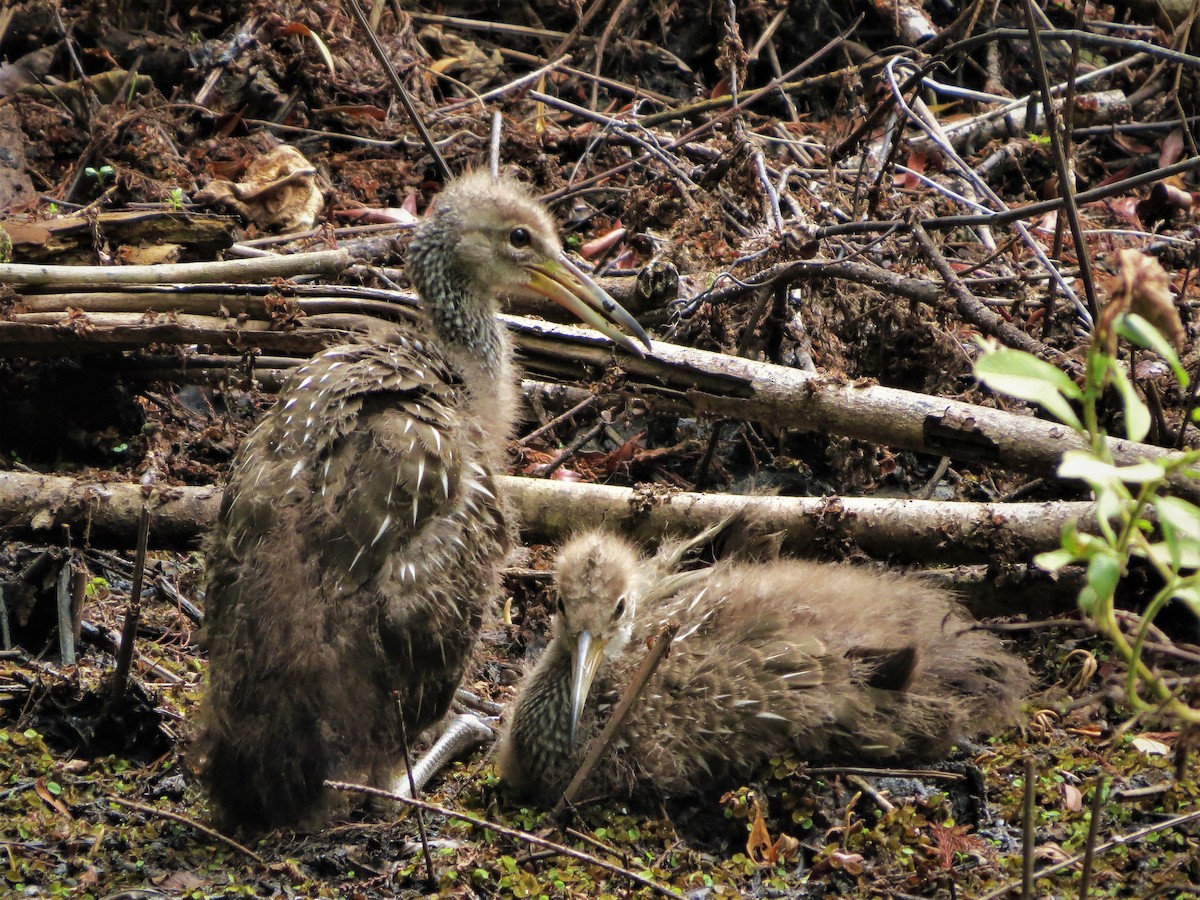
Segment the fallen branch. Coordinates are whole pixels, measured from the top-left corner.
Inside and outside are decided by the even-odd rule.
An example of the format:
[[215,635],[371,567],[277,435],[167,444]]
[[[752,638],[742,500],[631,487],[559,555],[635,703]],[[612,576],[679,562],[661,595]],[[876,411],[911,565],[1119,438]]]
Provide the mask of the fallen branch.
[[[629,380],[643,395],[671,400],[701,415],[764,422],[774,427],[837,434],[879,444],[1008,467],[1053,477],[1063,452],[1088,449],[1087,440],[1061,424],[963,402],[869,384],[841,382],[797,369],[658,342],[644,360],[622,353],[618,359]],[[604,366],[614,355],[604,338],[585,329],[509,317],[528,371],[540,371],[540,357]],[[1108,447],[1116,464],[1129,465],[1144,459],[1168,458],[1179,455],[1163,448],[1109,437]],[[1200,481],[1182,473],[1169,482],[1174,493],[1200,500]]]
[[[656,408],[840,435],[894,447],[1013,468],[1052,477],[1064,451],[1087,448],[1085,440],[1059,424],[977,405],[869,384],[848,384],[796,369],[658,342],[645,359],[614,352],[609,342],[591,330],[507,315],[526,371],[554,378],[583,378],[618,361],[626,375],[626,388],[655,402]],[[404,307],[370,303],[360,312],[331,312],[298,317],[280,331],[277,323],[218,316],[219,297],[213,297],[213,315],[131,312],[98,312],[81,319],[47,310],[14,314],[14,321],[0,321],[0,347],[4,353],[53,353],[137,349],[151,342],[222,345],[240,352],[252,347],[269,352],[308,355],[348,332],[364,332],[388,326],[375,315],[382,310],[403,318]],[[1109,449],[1118,465],[1171,455],[1171,450],[1110,438]],[[1200,482],[1181,474],[1170,482],[1174,493],[1200,500]],[[346,310],[352,298],[344,296],[323,298],[308,295],[296,302]],[[170,295],[158,297],[159,308],[171,309]],[[137,294],[134,303],[148,302],[155,294]],[[389,293],[372,291],[370,301]],[[255,303],[242,308],[250,316]],[[111,309],[112,297],[102,303]]]
[[308,274],[334,276],[358,260],[346,250],[322,251],[218,262],[203,262],[140,266],[73,266],[0,263],[0,283],[9,285],[100,286],[131,284],[246,282]]
[[[502,485],[516,508],[526,534],[545,540],[558,540],[583,528],[604,524],[617,527],[639,540],[653,541],[668,533],[694,534],[740,510],[751,508],[765,529],[783,532],[785,550],[801,554],[845,542],[874,557],[937,561],[944,564],[973,563],[1018,558],[1057,547],[1063,526],[1069,523],[1090,531],[1096,508],[1087,502],[1025,503],[967,503],[892,499],[763,497],[662,491],[652,486],[638,489],[504,476]],[[68,529],[75,541],[100,546],[133,547],[143,498],[141,485],[126,482],[84,483],[69,477],[0,471],[0,529],[7,538],[59,543]],[[218,487],[175,487],[158,490],[151,498],[151,530],[157,550],[193,547],[215,520],[221,492]]]

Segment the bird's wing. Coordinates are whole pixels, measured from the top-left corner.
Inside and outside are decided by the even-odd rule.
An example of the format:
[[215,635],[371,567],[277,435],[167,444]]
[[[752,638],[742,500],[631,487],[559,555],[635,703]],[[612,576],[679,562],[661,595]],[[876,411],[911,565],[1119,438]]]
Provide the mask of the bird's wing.
[[294,509],[287,526],[307,529],[314,537],[326,589],[338,593],[355,589],[374,574],[395,549],[412,540],[432,518],[444,514],[458,499],[462,482],[472,471],[460,409],[462,388],[453,369],[426,346],[397,337],[387,344],[346,345],[325,351],[296,371],[277,403],[241,450],[221,508],[227,536],[244,553],[280,523],[282,510]]

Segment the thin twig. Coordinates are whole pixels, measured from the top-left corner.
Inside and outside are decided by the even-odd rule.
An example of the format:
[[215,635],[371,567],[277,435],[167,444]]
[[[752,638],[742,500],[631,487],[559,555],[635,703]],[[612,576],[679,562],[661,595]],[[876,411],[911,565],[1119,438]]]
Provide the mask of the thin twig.
[[396,91],[412,123],[417,130],[444,181],[449,181],[453,174],[428,130],[390,60],[357,0],[350,0],[349,7],[359,22],[367,38],[373,53]]
[[599,398],[597,394],[591,394],[586,398],[538,428],[516,441],[517,445],[524,446],[572,417],[595,405]]
[[1099,313],[1090,258],[1079,217],[1072,168],[1068,161],[1056,109],[1050,93],[1049,77],[1046,68],[1043,48],[1034,15],[1033,0],[1025,0],[1025,15],[1034,57],[1034,71],[1042,96],[1045,120],[1049,134],[1058,176],[1060,193],[1075,247],[1077,261],[1088,309],[1094,321]]
[[265,859],[247,847],[233,839],[189,817],[166,810],[123,799],[110,794],[105,796],[109,802],[150,815],[167,819],[186,825],[214,839],[222,842],[242,853],[264,867],[268,865]]
[[134,653],[134,645],[140,616],[142,588],[148,542],[150,518],[149,503],[143,500],[139,522],[136,550],[133,572],[132,585],[125,614],[117,656],[117,661],[112,683],[111,700],[118,701],[124,696]]
[[1080,900],[1087,900],[1092,872],[1095,853],[1095,845],[1103,802],[1106,796],[1107,778],[1101,777],[1094,787],[1094,793],[1091,804],[1089,825],[1085,848],[1080,884]]
[[1037,771],[1036,761],[1031,754],[1025,758],[1024,765],[1025,789],[1023,807],[1023,829],[1022,858],[1023,862],[1022,879],[1022,900],[1032,900],[1034,887],[1036,790],[1035,786]]
[[882,812],[886,813],[894,811],[895,807],[884,795],[860,775],[850,774],[845,776],[846,781],[871,799]]
[[[1200,810],[1195,810],[1116,837],[1096,847],[1093,855],[1098,856],[1116,847],[1129,845],[1153,834],[1200,820]],[[1083,854],[1077,854],[1034,873],[1034,880],[1044,878],[1076,865],[1083,860]],[[976,900],[996,900],[1020,886],[1022,882],[1012,882],[982,896]]]
[[[431,892],[436,890],[437,886],[434,873],[432,857],[424,817],[424,811],[418,807],[416,813],[419,837],[422,845],[426,872],[427,884]],[[419,798],[419,790],[414,778],[412,766],[406,725],[403,715],[398,718],[401,734],[401,744],[409,789],[412,797]]]
[[461,821],[480,829],[494,832],[534,846],[542,847],[600,868],[675,900],[685,900],[682,895],[637,873],[592,855],[521,830],[508,827],[501,824],[447,808],[437,804],[393,793],[363,785],[336,781],[324,781],[325,786],[335,790],[361,793],[390,800]]
[[583,761],[574,777],[553,809],[552,815],[556,816],[575,799],[602,756],[610,745],[650,679],[667,653],[679,627],[679,623],[669,622],[659,631],[654,644],[647,653],[605,727],[590,743]]

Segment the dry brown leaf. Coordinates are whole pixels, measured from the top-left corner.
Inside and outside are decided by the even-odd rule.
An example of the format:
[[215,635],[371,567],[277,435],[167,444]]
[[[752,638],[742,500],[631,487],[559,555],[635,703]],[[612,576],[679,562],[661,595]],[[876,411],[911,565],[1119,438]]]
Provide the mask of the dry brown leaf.
[[1082,793],[1075,786],[1068,784],[1063,784],[1060,786],[1063,799],[1062,805],[1064,809],[1073,812],[1079,812],[1082,808]]
[[771,848],[772,844],[765,822],[760,801],[756,798],[752,798],[753,809],[751,830],[746,845],[746,853],[749,858],[760,865],[767,865],[767,856]]
[[38,778],[35,784],[35,790],[38,796],[48,805],[65,817],[70,819],[71,815],[64,803],[54,796],[46,785],[44,778]]
[[1184,329],[1170,289],[1170,278],[1157,260],[1133,249],[1124,249],[1118,252],[1119,269],[1109,285],[1110,296],[1097,324],[1096,332],[1104,341],[1108,351],[1115,355],[1116,335],[1113,325],[1121,314],[1131,312],[1141,316],[1154,325],[1177,350],[1183,347]]
[[306,158],[293,147],[281,145],[255,160],[248,166],[242,181],[236,183],[216,178],[192,198],[198,203],[214,205],[234,210],[259,228],[287,232],[311,229],[324,203],[324,197],[317,183],[316,170]]
[[771,866],[781,862],[793,862],[799,858],[800,844],[799,840],[785,833],[780,833],[767,855]]
[[841,851],[836,851],[829,856],[834,868],[839,868],[849,874],[854,876],[861,875],[863,871],[864,857],[860,854]]
[[1145,735],[1140,735],[1133,738],[1131,742],[1135,749],[1148,756],[1165,756],[1170,754],[1170,747],[1166,744],[1160,741]]

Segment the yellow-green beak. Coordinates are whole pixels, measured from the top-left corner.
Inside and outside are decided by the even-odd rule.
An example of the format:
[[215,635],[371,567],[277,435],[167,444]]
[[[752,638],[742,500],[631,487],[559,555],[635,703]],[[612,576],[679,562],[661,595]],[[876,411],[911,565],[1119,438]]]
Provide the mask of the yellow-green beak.
[[646,355],[642,345],[647,349],[651,349],[651,341],[637,321],[614,299],[590,277],[563,256],[542,263],[527,266],[531,278],[526,286],[533,293],[559,303],[582,321],[592,326],[614,342],[640,357]]
[[604,655],[605,642],[602,638],[594,640],[589,632],[585,630],[579,634],[576,650],[571,688],[571,702],[569,740],[573,748],[575,741],[579,722],[592,684]]

